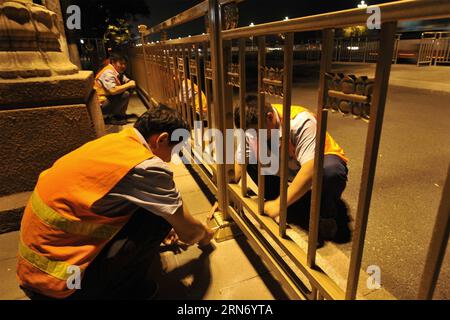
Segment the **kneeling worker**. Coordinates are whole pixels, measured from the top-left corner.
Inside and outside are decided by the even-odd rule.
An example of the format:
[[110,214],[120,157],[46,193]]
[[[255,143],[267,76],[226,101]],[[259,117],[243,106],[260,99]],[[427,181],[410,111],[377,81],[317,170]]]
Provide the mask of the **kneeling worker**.
[[[291,183],[288,189],[288,221],[298,224],[308,230],[315,154],[317,122],[315,116],[305,108],[298,106],[291,106],[291,132],[289,142],[289,169],[292,174],[290,179]],[[349,221],[346,207],[341,197],[346,187],[348,176],[347,159],[343,150],[327,132],[324,165],[324,175],[320,227],[320,234],[321,240],[333,240],[337,242],[349,242],[351,235],[348,225]],[[265,214],[277,220],[280,214],[280,178],[276,176],[266,176],[266,185],[271,187],[266,188],[265,200],[269,200],[265,203]],[[275,129],[282,130],[283,108],[281,104],[267,104],[265,108],[266,127],[269,133]],[[256,95],[248,95],[246,103],[246,128],[258,130],[258,99]],[[257,159],[257,137],[250,131],[246,132],[247,148],[239,145],[237,153],[238,159],[243,159],[244,148],[249,159]],[[256,165],[248,165],[248,173],[254,182],[258,183],[258,170]],[[235,109],[235,126],[240,129],[240,107]],[[236,180],[240,179],[241,174],[240,166],[236,165]]]
[[[210,229],[192,217],[183,205],[181,197],[173,181],[173,174],[166,163],[170,162],[175,143],[171,141],[171,135],[176,129],[188,129],[187,123],[181,119],[176,111],[162,105],[144,114],[133,127],[116,134],[111,134],[89,143],[61,158],[49,169],[41,174],[24,214],[21,226],[17,273],[21,287],[31,299],[144,299],[154,297],[158,284],[146,278],[149,267],[161,244],[173,228],[181,241],[190,245],[198,243],[200,247],[208,246],[214,234]],[[76,279],[77,271],[79,275],[78,287]]]
[[109,59],[110,64],[106,65],[95,77],[94,88],[97,93],[103,114],[105,115],[105,121],[107,124],[120,125],[126,124],[128,119],[137,117],[134,115],[126,115],[131,94],[130,91],[136,87],[135,81],[128,79],[125,75],[127,64],[126,59],[123,55],[112,53]]

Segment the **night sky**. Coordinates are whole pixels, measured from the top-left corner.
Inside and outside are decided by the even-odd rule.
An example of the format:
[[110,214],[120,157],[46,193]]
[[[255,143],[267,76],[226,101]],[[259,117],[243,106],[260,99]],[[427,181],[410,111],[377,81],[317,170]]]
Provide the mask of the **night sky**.
[[[154,26],[188,9],[203,1],[201,0],[129,0],[121,2],[98,0],[63,0],[63,9],[70,4],[76,4],[81,7],[82,15],[82,26],[81,37],[95,37],[102,36],[102,31],[105,26],[101,23],[105,16],[125,17],[134,25],[134,33],[137,37],[137,25],[142,24]],[[239,26],[247,26],[252,22],[256,24],[280,20],[287,16],[292,18],[352,8],[356,7],[360,0],[291,0],[247,0],[239,4],[240,15]],[[200,19],[175,28],[169,31],[169,37],[187,36],[204,32],[204,21]],[[369,4],[376,4],[388,2],[393,0],[365,0]],[[124,13],[128,10],[135,12],[144,12],[133,17]],[[112,14],[105,14],[106,10]]]
[[[122,2],[99,0],[62,0],[63,8],[70,4],[76,4],[80,6],[82,11],[83,29],[74,37],[102,37],[107,24],[101,22],[107,16],[118,17],[124,17],[132,24],[134,36],[138,37],[137,27],[140,23],[152,27],[188,9],[203,1],[201,0],[129,0]],[[247,26],[252,22],[257,24],[281,20],[287,16],[293,18],[329,12],[354,8],[359,4],[361,0],[246,0],[238,5],[240,13],[239,26]],[[205,31],[204,19],[199,19],[174,28],[168,31],[169,38],[184,37],[190,35],[200,34]],[[430,22],[426,23],[430,30],[446,30],[450,25],[448,18],[445,23],[440,22],[437,26]],[[405,25],[409,28],[417,28],[424,31],[424,25],[419,22],[411,22]],[[392,2],[395,0],[365,0],[370,5]],[[137,14],[132,15],[126,14],[127,10]],[[158,35],[150,40],[160,40]]]
[[[334,1],[326,0],[247,0],[238,5],[240,12],[239,26],[247,26],[252,22],[256,24],[280,20],[286,17],[293,18],[334,11],[355,8],[360,2],[360,0],[338,0]],[[151,26],[155,25],[201,2],[192,0],[147,0],[146,2],[150,10],[150,17],[140,17],[139,21]],[[190,34],[197,34],[203,32],[203,25],[201,21],[196,21],[169,31],[169,37],[182,36],[186,36]],[[372,4],[377,4],[391,2],[393,0],[369,0],[365,3]]]

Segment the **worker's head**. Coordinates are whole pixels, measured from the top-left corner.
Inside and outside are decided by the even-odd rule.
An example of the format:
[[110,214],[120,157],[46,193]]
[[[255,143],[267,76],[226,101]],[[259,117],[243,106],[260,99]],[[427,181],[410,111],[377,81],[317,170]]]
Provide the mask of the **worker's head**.
[[[258,117],[259,113],[258,102],[258,96],[254,94],[251,94],[246,97],[245,117],[246,121],[246,129],[258,129]],[[271,130],[278,129],[280,128],[280,124],[273,108],[269,103],[265,103],[265,109],[266,129],[270,131]],[[241,128],[240,109],[239,106],[235,108],[234,117],[236,128]]]
[[182,118],[176,110],[161,104],[159,106],[148,111],[139,118],[135,125],[135,127],[147,141],[154,155],[166,162],[170,162],[172,157],[172,150],[180,141],[173,142],[171,138],[174,132],[179,129],[189,130],[189,125]]
[[122,73],[123,73],[126,71],[127,65],[127,59],[124,55],[117,53],[112,53],[109,59],[111,64],[113,65],[117,72]]

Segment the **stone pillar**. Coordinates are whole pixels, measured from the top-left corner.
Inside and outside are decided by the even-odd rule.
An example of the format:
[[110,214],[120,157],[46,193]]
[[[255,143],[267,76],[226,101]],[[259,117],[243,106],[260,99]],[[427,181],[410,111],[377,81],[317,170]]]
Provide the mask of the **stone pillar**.
[[64,20],[62,14],[61,6],[59,0],[45,0],[44,3],[46,8],[56,14],[55,23],[55,24],[58,29],[61,36],[61,41],[60,41],[62,52],[64,52],[68,57],[69,55],[67,41],[66,32],[65,34]]
[[57,19],[57,26],[63,38],[61,42],[62,50],[77,67],[81,69],[81,63],[79,54],[77,44],[73,43],[68,43],[67,38],[65,31],[65,24],[61,6],[60,0],[45,0],[45,6],[51,11],[56,13]]
[[[63,51],[65,38],[58,26],[58,15],[43,6],[37,5],[27,0],[0,0],[0,167],[0,208],[2,208],[2,197],[32,191],[40,173],[50,167],[60,157],[104,133],[104,125],[99,105],[94,102],[93,87],[93,74],[89,71],[79,71]],[[0,229],[3,215],[0,211]]]

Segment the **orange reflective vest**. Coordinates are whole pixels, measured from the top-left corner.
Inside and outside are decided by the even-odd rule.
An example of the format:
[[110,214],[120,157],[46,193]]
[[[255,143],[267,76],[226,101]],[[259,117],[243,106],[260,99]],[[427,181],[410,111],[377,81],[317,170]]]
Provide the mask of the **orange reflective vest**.
[[[327,131],[326,137],[325,148],[325,155],[335,155],[339,157],[348,164],[348,158],[346,158],[344,150],[338,145]],[[291,105],[291,120],[293,120],[300,114],[304,112],[308,112],[312,114],[308,109],[300,106]],[[277,112],[281,121],[283,117],[283,104],[272,104],[272,106]],[[296,150],[291,140],[290,142],[289,149],[290,156],[295,158]]]
[[[189,101],[186,101],[186,84],[184,80],[182,80],[181,93],[180,91],[179,97],[180,101],[190,104],[192,97],[192,91],[194,92],[195,94],[194,99],[195,109],[198,114],[200,114],[200,106],[199,91],[199,87],[194,82],[189,79],[187,79],[187,87],[188,97]],[[203,114],[206,118],[206,116],[208,112],[207,100],[205,95],[202,90],[201,94],[202,108]],[[193,91],[192,89],[192,85],[193,87]]]
[[107,99],[108,94],[106,90],[99,79],[104,72],[108,70],[110,70],[114,72],[115,76],[115,81],[117,86],[118,86],[122,85],[118,77],[118,73],[114,67],[113,65],[109,64],[106,66],[96,75],[94,83],[94,88],[97,93],[99,101],[102,105]]
[[18,260],[17,275],[21,286],[34,292],[55,298],[67,298],[75,292],[66,285],[75,266],[82,274],[109,241],[114,237],[129,220],[131,215],[126,213],[119,217],[108,217],[95,214],[91,209],[94,204],[110,192],[134,167],[148,159],[154,158],[150,150],[143,145],[134,129],[128,129],[120,133],[109,135],[89,143],[58,160],[51,168],[40,175],[33,194],[25,210],[21,226]]

